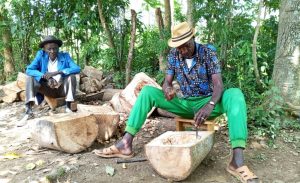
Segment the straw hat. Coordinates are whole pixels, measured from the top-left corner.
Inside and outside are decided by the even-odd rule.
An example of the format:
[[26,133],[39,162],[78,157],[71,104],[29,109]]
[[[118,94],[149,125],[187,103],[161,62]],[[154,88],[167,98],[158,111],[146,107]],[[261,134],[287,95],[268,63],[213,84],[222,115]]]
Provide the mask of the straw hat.
[[169,38],[168,45],[171,47],[178,47],[183,44],[190,40],[195,34],[195,29],[190,27],[190,26],[187,22],[183,22],[177,25],[172,28],[172,36],[170,40]]
[[39,47],[42,48],[46,45],[44,44],[51,43],[55,43],[60,47],[62,46],[63,42],[59,39],[58,39],[55,37],[51,35],[47,36],[45,36],[43,40],[39,43]]

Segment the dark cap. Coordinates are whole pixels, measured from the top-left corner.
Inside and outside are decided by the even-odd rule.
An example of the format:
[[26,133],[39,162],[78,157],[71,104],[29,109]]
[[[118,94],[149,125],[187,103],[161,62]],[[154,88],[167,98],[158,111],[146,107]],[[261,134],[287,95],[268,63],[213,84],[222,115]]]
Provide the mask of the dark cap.
[[55,43],[60,47],[62,46],[63,42],[59,39],[58,39],[52,35],[48,35],[50,36],[45,36],[42,42],[40,42],[39,47],[42,48],[43,48],[45,44],[50,43]]

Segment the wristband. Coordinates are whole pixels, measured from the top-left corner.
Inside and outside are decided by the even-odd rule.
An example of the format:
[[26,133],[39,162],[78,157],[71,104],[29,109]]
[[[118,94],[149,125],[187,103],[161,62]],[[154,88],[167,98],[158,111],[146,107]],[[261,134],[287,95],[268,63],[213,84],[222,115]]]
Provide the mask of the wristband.
[[212,101],[210,101],[209,104],[215,106],[215,103]]

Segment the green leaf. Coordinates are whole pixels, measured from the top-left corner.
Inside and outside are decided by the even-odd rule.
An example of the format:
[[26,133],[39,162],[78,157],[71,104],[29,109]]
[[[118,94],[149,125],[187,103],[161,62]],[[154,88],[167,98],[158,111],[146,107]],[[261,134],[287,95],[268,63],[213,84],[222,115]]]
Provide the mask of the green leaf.
[[30,163],[26,165],[25,169],[28,170],[32,170],[37,166],[33,163]]
[[111,176],[113,176],[115,172],[115,169],[114,168],[110,166],[106,166],[106,173]]
[[4,154],[3,158],[6,159],[12,160],[13,159],[17,159],[21,157],[18,153],[13,152],[9,152],[9,153]]

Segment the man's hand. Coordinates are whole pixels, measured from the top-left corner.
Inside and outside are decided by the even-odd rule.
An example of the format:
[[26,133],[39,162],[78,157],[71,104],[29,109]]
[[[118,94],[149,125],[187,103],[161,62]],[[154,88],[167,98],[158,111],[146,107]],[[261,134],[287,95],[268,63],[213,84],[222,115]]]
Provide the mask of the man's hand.
[[165,97],[168,101],[173,99],[175,95],[175,89],[174,91],[173,87],[167,86],[169,87],[163,87],[163,90]]
[[202,123],[203,124],[205,120],[209,117],[214,107],[214,106],[210,104],[207,104],[199,110],[195,115],[194,117],[195,123],[195,127],[199,127]]
[[49,78],[48,82],[48,86],[53,89],[53,88],[57,88],[58,84],[58,83],[55,79],[51,77],[52,78]]
[[59,71],[55,71],[57,72],[49,72],[45,73],[42,77],[43,78],[47,80],[48,80],[54,76],[62,73]]

